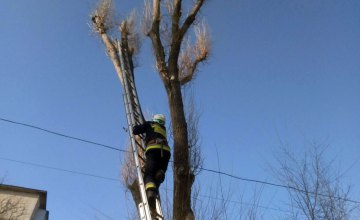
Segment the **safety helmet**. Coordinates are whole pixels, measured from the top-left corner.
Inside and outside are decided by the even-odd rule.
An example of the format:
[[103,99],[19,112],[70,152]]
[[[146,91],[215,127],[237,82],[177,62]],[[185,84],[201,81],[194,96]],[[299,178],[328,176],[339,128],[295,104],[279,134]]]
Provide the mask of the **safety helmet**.
[[165,125],[165,120],[166,122],[165,116],[162,114],[155,114],[153,117],[152,121],[153,119],[153,121],[158,123],[162,125]]

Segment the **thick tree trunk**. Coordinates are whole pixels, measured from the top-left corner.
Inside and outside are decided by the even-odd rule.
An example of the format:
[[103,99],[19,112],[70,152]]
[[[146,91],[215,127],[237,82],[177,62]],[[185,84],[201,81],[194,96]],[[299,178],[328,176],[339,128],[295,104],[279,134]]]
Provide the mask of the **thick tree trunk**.
[[168,97],[169,101],[173,132],[174,140],[174,194],[173,215],[173,219],[176,220],[194,219],[193,213],[191,209],[191,188],[193,181],[193,175],[190,174],[189,152],[187,130],[187,126],[184,111],[180,85],[179,81],[175,80],[172,81],[168,90]]

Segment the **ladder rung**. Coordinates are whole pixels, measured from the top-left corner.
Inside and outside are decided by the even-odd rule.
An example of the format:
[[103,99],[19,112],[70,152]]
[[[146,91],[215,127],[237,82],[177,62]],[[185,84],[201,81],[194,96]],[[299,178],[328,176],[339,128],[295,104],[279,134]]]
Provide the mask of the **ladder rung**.
[[136,103],[132,103],[132,106],[135,110],[137,108],[137,104]]
[[138,156],[142,161],[143,162],[145,163],[145,158],[143,158],[139,153]]
[[137,124],[141,124],[141,119],[143,119],[139,116],[141,115],[134,114],[134,119],[136,123],[137,121]]
[[140,147],[142,151],[145,151],[145,148],[141,145],[139,145],[139,149]]
[[134,117],[135,119],[139,119],[140,115],[136,112],[134,112]]
[[135,143],[139,146],[141,146],[141,142],[140,142],[136,139],[135,138]]

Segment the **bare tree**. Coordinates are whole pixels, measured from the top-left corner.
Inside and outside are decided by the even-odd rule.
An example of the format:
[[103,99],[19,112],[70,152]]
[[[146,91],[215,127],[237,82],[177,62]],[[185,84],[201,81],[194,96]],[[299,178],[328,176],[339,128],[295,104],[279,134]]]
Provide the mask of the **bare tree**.
[[292,152],[286,146],[282,146],[280,155],[276,157],[280,168],[275,171],[277,178],[288,187],[289,197],[290,195],[291,219],[326,220],[345,220],[350,219],[350,215],[357,206],[352,203],[349,197],[350,191],[350,186],[345,186],[341,181],[341,175],[333,169],[333,161],[327,162],[325,154],[327,147],[316,143],[311,143],[310,150],[306,151],[302,158]]
[[258,220],[263,219],[263,213],[259,210],[259,206],[261,198],[262,191],[264,186],[262,185],[260,189],[255,189],[252,197],[249,204],[248,204],[247,208],[243,208],[245,209],[245,214],[241,213],[239,213],[240,216],[244,216],[243,217],[239,219],[254,220]]
[[195,184],[193,196],[193,209],[195,212],[196,218],[200,220],[217,220],[226,219],[249,220],[259,220],[264,219],[263,217],[264,213],[259,209],[261,208],[260,204],[263,188],[265,186],[261,185],[260,187],[256,186],[250,195],[245,199],[244,196],[244,192],[235,198],[234,197],[234,192],[230,191],[231,187],[227,186],[222,183],[222,178],[220,174],[219,177],[214,181],[210,187],[206,189],[201,185]]
[[[210,43],[206,25],[195,25],[195,35],[196,40],[192,46],[188,32],[194,25],[200,11],[206,0],[196,0],[189,8],[188,12],[184,14],[184,8],[181,0],[166,1],[152,0],[152,6],[149,0],[145,0],[143,27],[146,36],[150,38],[155,58],[156,67],[167,93],[170,112],[174,144],[173,148],[174,168],[173,218],[177,220],[194,219],[194,215],[191,206],[191,190],[195,178],[194,167],[192,163],[188,129],[181,88],[195,78],[198,69],[198,65],[203,62],[208,58],[210,51]],[[92,15],[93,28],[100,36],[107,49],[107,52],[113,63],[120,80],[122,83],[120,63],[117,51],[118,51],[116,40],[112,40],[108,33],[114,23],[112,19],[113,11],[111,4],[111,0],[101,0],[99,5]],[[130,36],[133,31],[129,27],[129,19],[122,22],[120,30],[122,34],[122,40]],[[136,50],[129,49],[131,57]]]
[[195,45],[185,44],[188,30],[194,23],[199,12],[205,1],[206,0],[197,0],[191,8],[187,15],[183,17],[182,0],[164,1],[166,10],[162,10],[161,1],[157,0],[153,0],[151,8],[149,1],[146,1],[144,21],[145,33],[151,40],[156,62],[156,66],[162,80],[167,93],[171,117],[174,142],[174,194],[173,219],[193,219],[194,215],[191,209],[191,190],[195,177],[191,166],[188,129],[182,96],[181,87],[192,80],[195,76],[198,64],[206,60],[209,54],[210,46],[209,40],[205,26],[201,26],[196,33],[196,41]]

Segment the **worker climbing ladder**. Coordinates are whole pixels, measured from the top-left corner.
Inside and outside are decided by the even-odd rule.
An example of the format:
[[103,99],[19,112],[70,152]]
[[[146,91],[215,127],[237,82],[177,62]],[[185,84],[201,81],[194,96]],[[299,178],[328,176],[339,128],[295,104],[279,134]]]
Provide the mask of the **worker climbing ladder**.
[[118,44],[119,51],[119,55],[122,73],[123,83],[123,97],[128,125],[128,129],[131,142],[132,151],[136,168],[140,193],[142,202],[138,206],[139,214],[141,220],[163,220],[163,215],[160,202],[160,195],[156,200],[156,213],[151,213],[150,210],[149,204],[147,199],[145,186],[143,178],[143,173],[140,165],[145,163],[144,153],[145,151],[145,143],[142,135],[140,140],[135,138],[132,133],[132,129],[134,125],[138,125],[143,123],[144,119],[139,102],[135,85],[134,81],[134,77],[127,48],[127,45],[122,45]]

